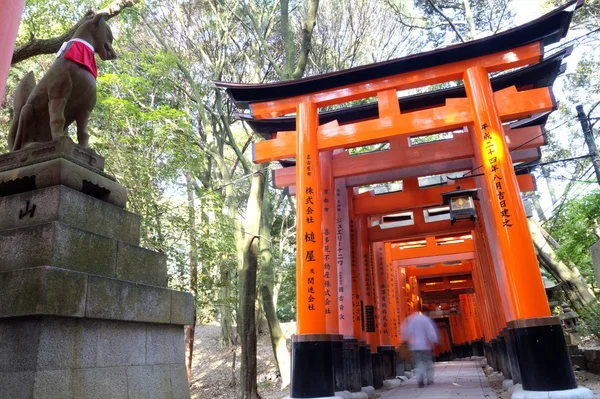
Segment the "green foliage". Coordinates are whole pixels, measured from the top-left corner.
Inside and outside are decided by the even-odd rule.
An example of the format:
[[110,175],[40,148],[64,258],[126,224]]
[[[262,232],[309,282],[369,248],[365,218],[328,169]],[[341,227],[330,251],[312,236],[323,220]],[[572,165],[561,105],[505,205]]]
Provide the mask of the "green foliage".
[[277,315],[280,321],[285,322],[296,320],[296,263],[294,262],[282,268],[282,277],[281,286],[278,298]]
[[557,252],[558,258],[568,264],[575,265],[590,284],[595,283],[595,276],[590,254],[589,247],[599,239],[600,227],[599,223],[600,209],[600,191],[595,191],[579,199],[574,199],[567,202],[556,216],[556,220],[550,222],[551,229],[550,233],[560,244],[560,248]]
[[590,335],[596,338],[596,339],[600,339],[600,304],[596,303],[589,306],[579,311],[580,322],[579,326],[584,335]]

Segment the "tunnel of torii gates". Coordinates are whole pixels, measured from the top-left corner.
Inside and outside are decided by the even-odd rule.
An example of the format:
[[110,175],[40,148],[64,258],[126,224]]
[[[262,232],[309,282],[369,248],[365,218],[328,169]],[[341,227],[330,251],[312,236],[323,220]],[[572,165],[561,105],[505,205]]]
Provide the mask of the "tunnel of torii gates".
[[[539,159],[545,140],[544,123],[556,105],[550,89],[571,49],[558,47],[544,56],[544,46],[560,41],[566,34],[573,14],[583,1],[573,1],[527,24],[490,37],[385,62],[297,80],[259,85],[215,82],[218,87],[225,88],[238,109],[251,111],[237,115],[265,139],[253,145],[254,163],[277,161],[284,167],[274,170],[273,184],[297,196],[297,330],[292,341],[292,398],[328,397],[339,391],[359,392],[363,386],[382,387],[383,381],[402,373],[406,365],[398,355],[401,344],[400,325],[420,305],[438,324],[441,340],[434,353],[439,357],[486,355],[489,364],[525,388],[512,395],[525,395],[530,391],[578,391],[560,322],[550,311],[528,227],[520,193],[535,190],[534,182],[525,165]],[[464,82],[452,88],[399,98],[399,91],[454,81]],[[380,194],[358,191],[358,187],[401,180],[401,190]],[[349,148],[386,143],[384,150],[350,156]],[[441,133],[442,139],[417,145],[414,138]],[[359,106],[347,106],[350,102],[375,97],[377,102]],[[342,109],[320,112],[320,108],[345,105]],[[466,210],[472,218],[452,220]]]

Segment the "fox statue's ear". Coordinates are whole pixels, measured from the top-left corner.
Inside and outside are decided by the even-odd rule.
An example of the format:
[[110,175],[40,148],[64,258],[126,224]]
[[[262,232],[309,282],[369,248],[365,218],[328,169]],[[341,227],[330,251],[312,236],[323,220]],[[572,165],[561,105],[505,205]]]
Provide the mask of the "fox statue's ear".
[[106,13],[100,13],[95,15],[92,21],[93,23],[94,24],[98,26],[101,22],[106,21],[107,15]]

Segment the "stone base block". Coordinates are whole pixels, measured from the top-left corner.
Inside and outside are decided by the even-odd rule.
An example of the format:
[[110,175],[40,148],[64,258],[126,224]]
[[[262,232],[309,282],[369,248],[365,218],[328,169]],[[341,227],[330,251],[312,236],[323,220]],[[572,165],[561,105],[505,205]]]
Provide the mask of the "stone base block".
[[381,354],[377,353],[371,353],[372,368],[373,378],[373,386],[377,389],[383,388],[384,374],[384,367],[383,360]]
[[513,380],[509,379],[504,379],[502,383],[502,389],[506,391],[512,387],[514,385]]
[[124,187],[117,183],[113,177],[97,169],[91,168],[78,162],[74,159],[64,154],[59,155],[48,160],[37,160],[32,163],[27,163],[14,169],[0,171],[0,197],[7,196],[53,186],[63,185],[124,209],[127,199],[127,193]]
[[298,334],[292,336],[292,354],[291,358],[292,364],[291,371],[292,371],[290,388],[291,398],[308,398],[333,397],[335,390],[333,352],[332,340],[339,341],[339,335],[319,334]]
[[358,391],[360,392],[352,392],[351,395],[352,395],[351,398],[354,399],[369,399],[369,395],[366,393],[362,391]]
[[105,398],[118,399],[145,398],[170,399],[190,397],[184,358],[184,334],[182,326],[41,316],[6,319],[0,320],[0,398],[48,399],[52,398],[71,399]]
[[373,386],[373,371],[371,357],[371,353],[368,345],[359,345],[359,357],[361,377],[361,386],[366,387]]
[[139,284],[51,267],[45,266],[35,268],[23,269],[0,273],[0,318],[40,315],[143,322],[185,325],[193,323],[193,298],[191,294],[159,287]]
[[4,197],[0,197],[0,231],[56,221],[96,234],[138,246],[140,240],[140,217],[115,206],[74,190],[65,186],[55,186]]
[[167,286],[167,278],[166,255],[73,227],[60,222],[50,222],[30,226],[0,231],[0,272],[48,265],[98,275],[163,287]]
[[385,389],[389,389],[397,387],[401,385],[402,383],[402,381],[398,379],[388,379],[383,381],[383,388]]
[[510,322],[515,343],[520,370],[524,370],[521,374],[521,381],[525,391],[544,392],[548,391],[552,392],[575,389],[577,385],[567,349],[562,327],[558,319],[553,317],[530,319],[519,320]]
[[574,389],[557,391],[530,391],[522,390],[516,391],[511,395],[511,399],[593,399],[594,395],[592,391],[583,387],[579,387]]
[[60,157],[69,157],[72,161],[103,172],[105,162],[104,158],[89,148],[84,148],[73,142],[72,138],[66,137],[62,137],[53,141],[28,145],[28,147],[20,150],[0,155],[0,171],[9,170],[29,165],[30,164]]
[[358,339],[347,337],[349,338],[344,338],[343,349],[343,364],[346,384],[345,389],[350,392],[360,392],[361,386],[361,375],[360,362],[359,343]]
[[365,386],[363,387],[362,387],[361,391],[365,393],[370,397],[374,396],[376,392],[374,387],[372,386]]

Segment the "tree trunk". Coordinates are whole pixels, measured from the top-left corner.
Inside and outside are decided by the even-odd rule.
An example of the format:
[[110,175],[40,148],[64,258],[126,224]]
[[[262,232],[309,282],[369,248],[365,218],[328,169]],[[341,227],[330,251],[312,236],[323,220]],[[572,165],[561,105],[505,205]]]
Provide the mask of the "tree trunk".
[[544,223],[547,219],[544,213],[544,211],[542,207],[540,201],[538,192],[534,192],[532,196],[532,198],[533,204],[539,219]]
[[554,188],[550,183],[550,178],[548,169],[544,166],[541,166],[542,176],[543,176],[547,186],[550,196],[552,202],[552,206],[556,204],[557,200],[556,194]]
[[466,20],[468,24],[470,33],[470,40],[475,40],[476,38],[476,30],[472,12],[469,0],[463,0],[465,11]]
[[[198,267],[197,246],[196,223],[196,219],[194,195],[194,186],[192,177],[190,173],[186,171],[186,185],[188,200],[189,234],[190,251],[189,255],[190,275],[190,290],[194,296],[194,301],[198,293]],[[187,338],[188,358],[187,359],[188,377],[191,376],[193,353],[195,330],[196,315],[195,306],[194,307],[194,322],[187,330],[188,335]]]
[[193,354],[194,340],[196,320],[196,311],[194,308],[194,314],[193,321],[192,325],[185,327],[185,343],[187,352],[186,359],[186,366],[188,378],[188,382],[190,383],[191,379],[193,360]]
[[529,218],[528,222],[538,259],[543,267],[550,272],[557,281],[563,283],[565,292],[570,301],[573,308],[577,311],[584,309],[590,304],[597,302],[595,295],[575,266],[570,268],[557,258],[553,248],[544,237],[543,228],[534,221]]
[[[262,291],[258,289],[257,293],[256,308],[256,318],[257,332],[259,335],[267,332],[268,326],[268,321],[264,310],[262,304],[263,302]],[[259,287],[261,284],[259,282]]]
[[235,334],[233,326],[233,318],[232,311],[233,301],[231,297],[231,290],[230,286],[231,282],[230,270],[226,264],[221,264],[220,269],[220,283],[221,287],[219,291],[219,309],[221,316],[221,345],[224,347],[235,345]]
[[286,387],[290,384],[291,372],[291,364],[290,355],[287,348],[286,339],[276,314],[276,305],[274,301],[273,288],[275,277],[273,268],[271,244],[271,231],[273,210],[269,198],[268,184],[265,184],[265,192],[263,202],[262,219],[260,232],[261,270],[261,288],[262,304],[267,321],[271,339],[272,348],[280,375],[282,379],[282,388]]
[[243,245],[237,245],[243,252],[243,262],[238,272],[239,286],[239,323],[238,328],[240,332],[241,353],[240,399],[259,399],[257,384],[257,365],[256,350],[257,342],[255,306],[259,249],[259,235],[264,192],[265,176],[266,171],[263,165],[256,165],[257,169],[251,180],[251,186],[247,204],[246,214],[245,236],[240,236],[244,241]]

